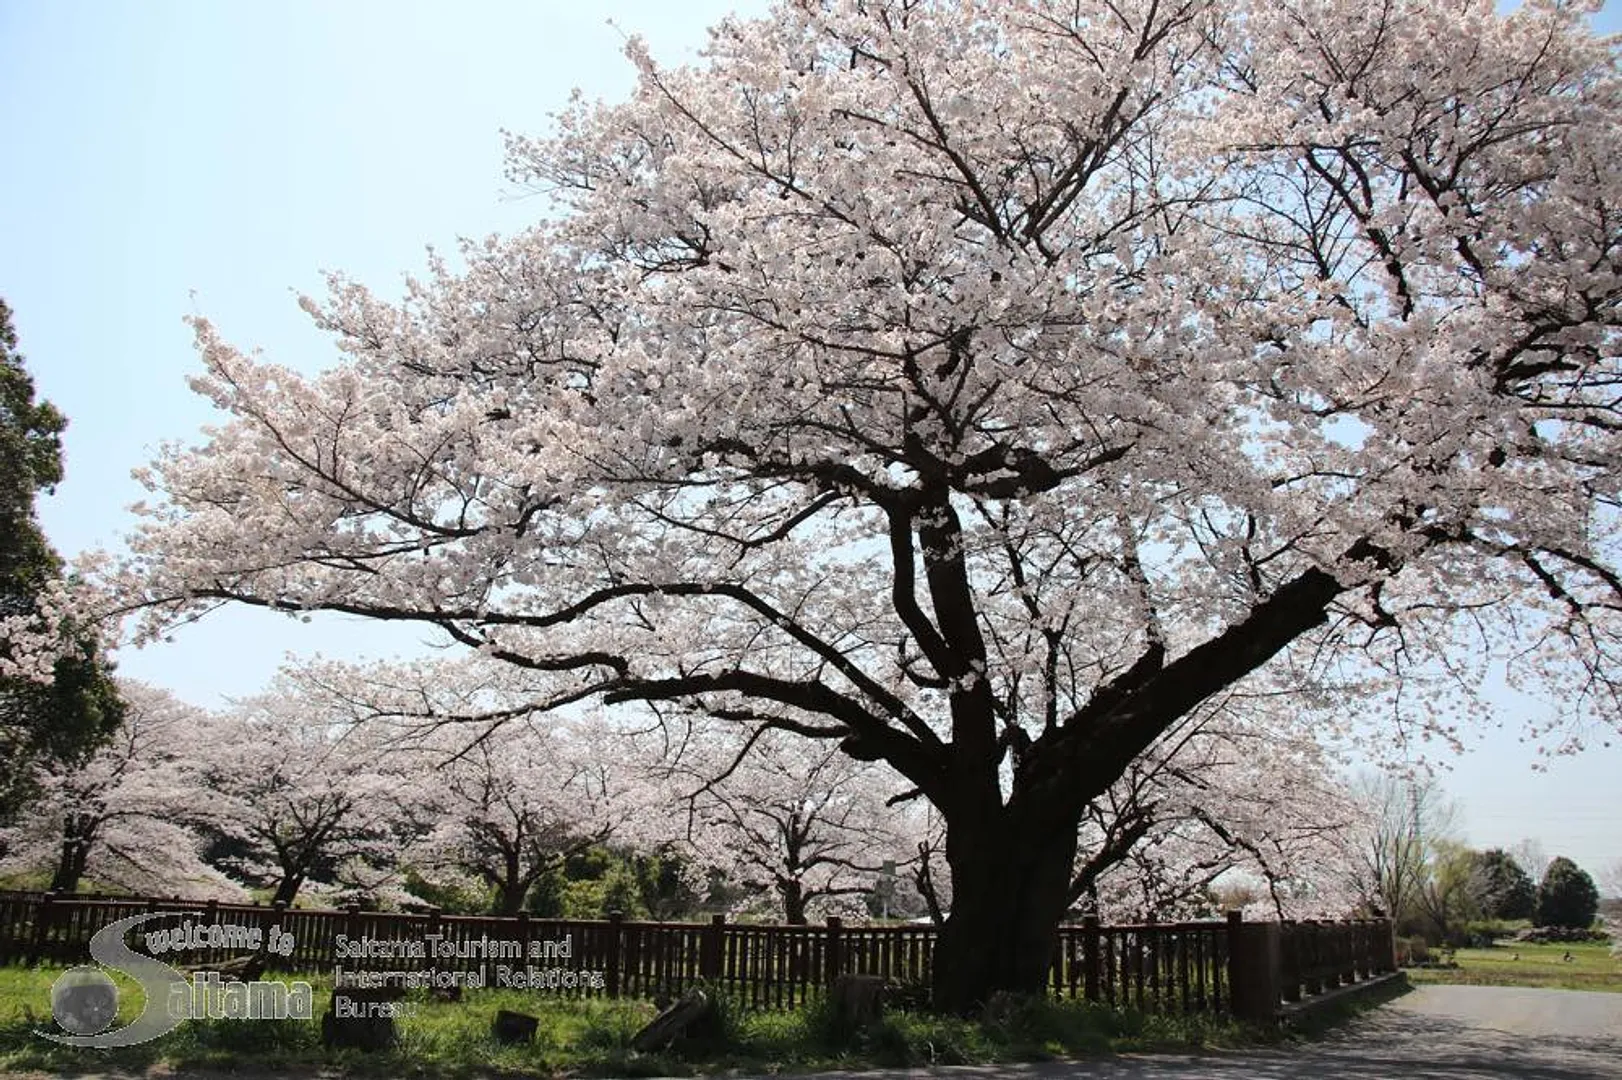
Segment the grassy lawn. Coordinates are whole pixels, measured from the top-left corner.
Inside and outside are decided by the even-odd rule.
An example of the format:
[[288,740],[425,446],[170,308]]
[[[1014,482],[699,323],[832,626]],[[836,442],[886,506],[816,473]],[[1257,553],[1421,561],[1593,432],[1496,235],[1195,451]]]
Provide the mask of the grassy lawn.
[[[1536,987],[1622,992],[1622,960],[1611,955],[1609,945],[1603,943],[1553,944],[1520,944],[1506,941],[1489,948],[1457,950],[1452,956],[1458,968],[1407,968],[1408,978],[1416,984],[1431,983]],[[1569,950],[1571,961],[1563,959]]]
[[[48,993],[62,966],[0,968],[0,1073],[26,1071],[145,1070],[153,1066],[307,1074],[336,1067],[346,1074],[409,1078],[463,1078],[501,1076],[678,1076],[734,1070],[763,1073],[889,1066],[918,1066],[1038,1060],[1133,1050],[1185,1050],[1240,1046],[1270,1037],[1224,1019],[1156,1017],[1077,1004],[1011,1001],[973,1021],[891,1010],[879,1026],[855,1037],[839,1035],[825,1010],[815,1006],[794,1012],[750,1013],[724,1008],[721,1034],[709,1042],[655,1054],[639,1054],[627,1048],[631,1037],[656,1012],[651,1002],[574,1000],[555,995],[498,990],[470,991],[463,1003],[439,1003],[413,993],[417,1014],[399,1020],[399,1048],[383,1055],[328,1051],[321,1045],[319,1019],[331,995],[320,976],[305,976],[315,987],[315,1021],[188,1020],[160,1040],[114,1051],[64,1047],[35,1036],[34,1029],[54,1030]],[[501,1046],[490,1035],[491,1020],[501,1007],[539,1016],[541,1024],[533,1044]],[[140,988],[116,975],[120,990],[120,1025],[140,1013]]]

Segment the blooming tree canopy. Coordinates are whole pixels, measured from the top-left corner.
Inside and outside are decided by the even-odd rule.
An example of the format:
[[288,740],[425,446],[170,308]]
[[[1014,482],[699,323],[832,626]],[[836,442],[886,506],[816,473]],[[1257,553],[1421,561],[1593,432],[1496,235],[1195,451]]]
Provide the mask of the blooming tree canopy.
[[1071,894],[1109,920],[1136,921],[1149,913],[1161,918],[1209,914],[1213,887],[1251,885],[1259,896],[1256,913],[1264,917],[1340,918],[1361,905],[1358,883],[1360,844],[1371,815],[1367,806],[1350,794],[1332,759],[1304,726],[1227,699],[1175,726],[1084,814],[1078,869]]
[[147,477],[161,497],[134,538],[124,584],[152,632],[223,602],[417,621],[538,677],[536,708],[639,701],[826,741],[858,761],[883,761],[944,818],[953,903],[935,949],[935,1004],[960,1009],[999,989],[1038,989],[1070,882],[1081,816],[1172,724],[1237,683],[1381,696],[1398,724],[1450,726],[1452,710],[1416,689],[1439,673],[1467,693],[1493,658],[1560,696],[1574,716],[1617,719],[1617,496],[1620,94],[1613,46],[1586,30],[1584,4],[1530,1],[1501,16],[1493,0],[1437,5],[1410,0],[961,0],[784,0],[767,18],[721,24],[697,67],[667,70],[632,41],[640,82],[622,105],[571,104],[547,138],[510,138],[511,173],[552,193],[554,216],[515,238],[467,245],[394,304],[341,277],[309,311],[347,358],[314,378],[241,353],[199,319],[200,391],[232,417],[198,448],[166,451]]
[[782,732],[768,732],[751,741],[735,731],[702,729],[688,735],[651,769],[668,794],[669,806],[643,832],[663,825],[665,837],[680,844],[697,868],[724,874],[731,884],[746,888],[745,907],[776,915],[789,924],[805,924],[810,916],[864,911],[860,901],[874,891],[887,868],[892,877],[914,859],[923,831],[911,807],[888,806],[887,800],[902,789],[894,772],[845,756],[835,745],[808,740]]
[[403,870],[396,856],[425,826],[410,786],[418,771],[371,732],[344,726],[343,717],[321,708],[321,702],[300,695],[284,676],[264,695],[242,701],[229,713],[214,716],[195,732],[193,758],[205,795],[191,811],[192,820],[226,840],[235,850],[220,861],[245,880],[272,889],[271,901],[290,903],[307,887],[332,894],[345,891],[394,902],[406,897],[399,880]]
[[496,913],[516,914],[535,882],[569,856],[610,840],[646,847],[670,809],[663,789],[647,785],[619,733],[596,712],[536,724],[530,717],[539,689],[520,669],[476,656],[430,662],[353,664],[313,661],[284,669],[280,680],[290,693],[332,721],[363,734],[366,745],[391,759],[394,774],[416,778],[406,815],[417,825],[417,837],[398,857],[431,883],[467,885],[489,890]]
[[520,720],[504,724],[481,739],[448,729],[420,752],[419,767],[435,779],[422,794],[434,825],[410,853],[427,879],[470,877],[492,893],[492,910],[501,915],[516,915],[533,885],[548,871],[562,864],[563,859],[611,838],[617,819],[606,778],[578,733],[541,729]]
[[50,889],[72,893],[83,881],[143,895],[246,899],[246,891],[201,859],[202,839],[185,824],[210,795],[200,787],[192,767],[194,740],[206,726],[203,711],[181,703],[164,691],[128,680],[117,680],[117,692],[124,705],[122,720],[107,742],[79,761],[44,761],[34,766],[36,794],[15,824],[0,832],[5,853],[0,868],[9,873],[48,872]]

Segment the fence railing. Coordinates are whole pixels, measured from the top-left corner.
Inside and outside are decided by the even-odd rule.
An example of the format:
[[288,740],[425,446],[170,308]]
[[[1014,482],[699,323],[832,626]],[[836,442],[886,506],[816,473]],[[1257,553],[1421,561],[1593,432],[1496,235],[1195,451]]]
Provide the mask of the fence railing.
[[[233,947],[208,940],[208,928],[219,926],[254,932],[269,970],[330,972],[337,979],[382,978],[403,985],[440,986],[465,977],[461,985],[514,986],[610,997],[676,996],[700,981],[718,986],[755,1008],[792,1008],[842,974],[876,975],[898,985],[928,984],[935,931],[927,926],[847,926],[838,919],[802,926],[729,923],[721,914],[704,923],[556,919],[311,909],[150,898],[0,892],[0,963],[85,962],[90,937],[111,922],[141,914],[168,914],[131,930],[126,944],[148,953],[147,933],[171,928],[192,934],[152,953],[176,967],[215,965],[245,955],[240,934]],[[1226,921],[1103,925],[1093,918],[1058,928],[1048,982],[1049,994],[1160,1013],[1225,1012],[1256,1020],[1272,1018],[1279,1006],[1396,969],[1390,921],[1246,923],[1232,912]]]

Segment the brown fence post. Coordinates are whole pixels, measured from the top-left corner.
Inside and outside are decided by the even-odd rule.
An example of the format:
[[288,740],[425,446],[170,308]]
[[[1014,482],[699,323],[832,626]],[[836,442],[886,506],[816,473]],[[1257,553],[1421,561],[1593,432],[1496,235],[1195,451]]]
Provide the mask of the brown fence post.
[[1280,925],[1280,988],[1282,1000],[1286,1002],[1298,1002],[1301,998],[1301,975],[1300,924],[1291,920],[1283,920]]
[[[292,957],[282,957],[274,947],[279,945],[279,936],[291,932],[282,924],[286,906],[282,900],[271,903],[259,920],[263,944],[262,953],[266,969],[284,969],[293,967]],[[277,942],[271,939],[271,929],[276,929],[278,936]],[[259,906],[258,900],[254,906]]]
[[826,919],[826,932],[824,984],[831,986],[842,970],[843,965],[842,948],[842,920],[834,915]]
[[1229,911],[1227,918],[1230,996],[1232,1013],[1240,1020],[1259,1025],[1273,1024],[1276,1020],[1280,993],[1280,927],[1278,923],[1243,923],[1242,911]]
[[1301,942],[1303,949],[1303,992],[1308,995],[1316,995],[1323,992],[1324,943],[1319,923],[1315,920],[1304,920],[1301,924],[1302,935]]
[[608,914],[608,926],[606,988],[609,998],[616,998],[620,995],[622,956],[622,934],[623,912],[616,910]]
[[[219,924],[217,898],[209,898],[204,904],[203,925],[198,932],[206,934],[206,928]],[[202,957],[207,963],[218,963],[224,956],[223,950],[210,947],[203,952]]]
[[723,938],[726,917],[724,913],[715,913],[702,932],[699,962],[699,974],[701,978],[713,982],[720,979]]
[[[343,909],[346,916],[344,920],[344,932],[351,941],[357,940],[360,936],[360,906],[357,901],[345,905]],[[329,954],[326,958],[328,965],[336,963],[336,947],[335,934],[329,933],[327,937],[327,947]],[[364,968],[369,966],[363,962],[360,967]]]

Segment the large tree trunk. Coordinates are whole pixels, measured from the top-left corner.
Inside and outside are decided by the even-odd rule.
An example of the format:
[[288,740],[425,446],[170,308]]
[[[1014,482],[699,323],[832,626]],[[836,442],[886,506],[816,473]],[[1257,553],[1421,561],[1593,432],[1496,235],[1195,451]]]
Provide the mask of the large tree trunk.
[[282,903],[290,906],[301,888],[304,878],[303,873],[284,873],[278,884],[272,899],[272,903]]
[[59,860],[49,887],[52,892],[71,893],[76,890],[85,870],[89,848],[88,841],[78,838],[65,840],[61,846]]
[[1025,829],[1006,813],[993,821],[972,826],[954,821],[949,836],[947,856],[951,872],[952,892],[950,913],[937,936],[932,962],[932,1006],[940,1012],[969,1013],[999,991],[1029,994],[1044,994],[1058,926],[1068,906],[1068,892],[1076,849],[1076,829]]
[[494,881],[496,887],[493,899],[493,913],[502,916],[516,916],[522,908],[529,889],[536,877],[524,875],[518,850],[514,848],[503,848],[501,865]]
[[794,879],[780,878],[776,884],[782,901],[785,921],[789,925],[807,925],[807,903],[802,883]]

